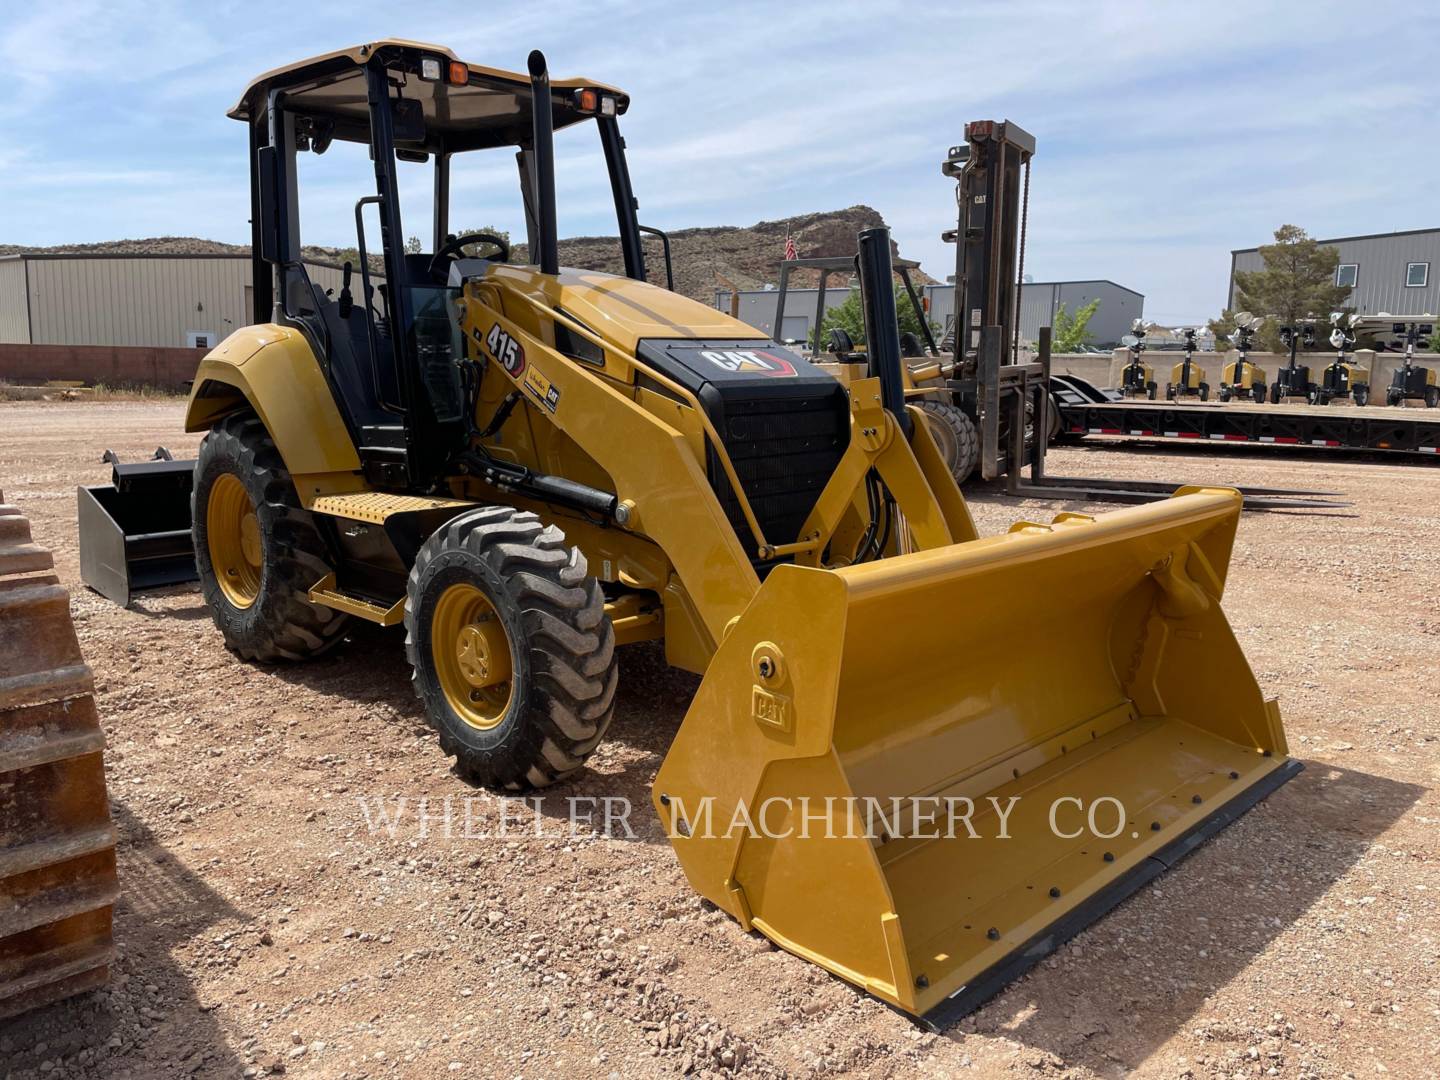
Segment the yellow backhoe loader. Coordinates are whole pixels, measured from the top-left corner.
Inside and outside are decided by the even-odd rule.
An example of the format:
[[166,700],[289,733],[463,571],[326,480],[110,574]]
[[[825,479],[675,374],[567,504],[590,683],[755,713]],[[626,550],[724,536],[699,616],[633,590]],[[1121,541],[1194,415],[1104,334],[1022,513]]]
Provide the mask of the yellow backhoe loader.
[[[1182,488],[1170,500],[1093,518],[1070,513],[981,540],[920,409],[905,402],[887,230],[863,233],[858,248],[869,341],[863,369],[841,382],[731,316],[649,284],[619,122],[630,101],[621,90],[585,79],[552,80],[538,51],[523,75],[466,63],[437,46],[384,40],[311,59],[259,77],[231,112],[251,130],[256,323],[234,333],[199,364],[186,429],[206,433],[193,476],[193,530],[202,591],[229,648],[256,661],[298,660],[336,647],[350,618],[404,626],[416,692],[461,776],[506,791],[543,787],[576,774],[604,734],[613,710],[618,644],[660,639],[669,662],[704,678],[654,783],[654,806],[693,887],[741,922],[910,1013],[937,1019],[973,1006],[1294,773],[1276,706],[1264,698],[1219,605],[1241,502],[1235,491]],[[297,161],[343,140],[368,145],[376,184],[355,205],[378,222],[378,247],[358,231],[359,258],[337,297],[315,288],[301,261]],[[584,124],[597,129],[616,213],[624,275],[560,268],[557,253],[554,130]],[[448,234],[451,169],[487,149],[517,151],[531,262],[514,264],[503,236]],[[406,252],[396,161],[433,168],[432,250]]]

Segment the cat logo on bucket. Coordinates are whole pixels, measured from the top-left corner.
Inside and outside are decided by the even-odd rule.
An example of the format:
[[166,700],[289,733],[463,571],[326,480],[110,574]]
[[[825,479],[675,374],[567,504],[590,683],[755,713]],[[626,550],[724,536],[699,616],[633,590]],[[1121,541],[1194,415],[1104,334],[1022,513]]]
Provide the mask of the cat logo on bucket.
[[727,349],[723,350],[701,350],[700,356],[723,370],[738,374],[753,374],[772,377],[794,377],[797,373],[795,367],[788,360],[764,351]]

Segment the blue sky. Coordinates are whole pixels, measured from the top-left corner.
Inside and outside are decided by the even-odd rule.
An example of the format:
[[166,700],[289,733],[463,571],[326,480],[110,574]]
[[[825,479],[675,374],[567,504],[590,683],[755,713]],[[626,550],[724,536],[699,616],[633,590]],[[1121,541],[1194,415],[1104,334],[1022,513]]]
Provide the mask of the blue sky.
[[[634,97],[624,128],[643,221],[662,227],[734,224],[868,202],[891,223],[902,250],[939,278],[953,270],[953,252],[938,236],[954,224],[953,185],[939,174],[939,160],[970,118],[1011,118],[1036,135],[1027,267],[1038,280],[1108,277],[1146,293],[1146,316],[1170,324],[1212,316],[1225,298],[1230,249],[1260,242],[1285,221],[1321,236],[1440,226],[1440,132],[1436,131],[1440,7],[1426,3],[1071,3],[1063,2],[674,4],[620,3],[273,4],[155,0],[8,0],[0,29],[0,242],[44,245],[161,235],[197,235],[235,242],[248,240],[243,127],[223,115],[248,80],[263,69],[333,48],[391,35],[445,44],[472,61],[522,70],[528,49],[544,48],[554,75],[583,75],[625,87]],[[562,144],[561,234],[607,232],[614,226],[596,152]],[[468,171],[458,182],[459,224],[509,223],[514,198],[513,165]],[[315,187],[303,221],[307,243],[353,244],[352,186],[338,173]],[[405,231],[422,233],[418,196]]]

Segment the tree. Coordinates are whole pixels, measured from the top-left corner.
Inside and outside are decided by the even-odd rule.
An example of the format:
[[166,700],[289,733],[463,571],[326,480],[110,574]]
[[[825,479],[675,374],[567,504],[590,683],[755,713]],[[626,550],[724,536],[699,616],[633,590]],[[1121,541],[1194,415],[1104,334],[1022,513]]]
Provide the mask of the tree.
[[1207,324],[1207,328],[1215,337],[1215,348],[1217,352],[1224,352],[1233,347],[1233,336],[1236,329],[1235,314],[1230,308],[1224,308],[1219,318],[1211,319]]
[[[863,345],[865,338],[863,306],[859,289],[852,289],[844,301],[826,312],[818,336],[816,352],[824,351],[828,344],[829,331],[833,328],[843,328],[857,347]],[[903,285],[896,283],[894,289],[899,326],[901,334],[909,332],[924,341],[923,330],[912,303]],[[932,333],[938,331],[938,326],[932,322],[930,326]]]
[[1257,343],[1269,351],[1280,351],[1278,331],[1281,326],[1294,324],[1297,320],[1312,317],[1324,323],[1331,311],[1340,310],[1351,291],[1350,287],[1334,285],[1340,255],[1337,248],[1321,246],[1300,227],[1286,224],[1275,231],[1273,243],[1258,248],[1266,269],[1255,271],[1236,271],[1236,304],[1242,309],[1266,317],[1266,322],[1257,335]]
[[1051,346],[1053,353],[1068,353],[1076,351],[1081,346],[1089,343],[1094,338],[1088,331],[1088,324],[1098,309],[1101,300],[1097,298],[1077,309],[1072,317],[1063,302],[1055,313],[1052,329]]

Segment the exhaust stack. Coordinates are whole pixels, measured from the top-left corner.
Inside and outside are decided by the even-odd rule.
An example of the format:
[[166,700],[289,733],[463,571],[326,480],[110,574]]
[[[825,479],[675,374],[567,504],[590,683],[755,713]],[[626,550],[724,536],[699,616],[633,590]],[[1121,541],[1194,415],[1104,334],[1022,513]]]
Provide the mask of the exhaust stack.
[[536,197],[538,264],[543,274],[558,275],[558,237],[557,233],[552,111],[550,105],[551,95],[547,64],[542,51],[534,50],[529,55],[528,66],[532,85],[533,145],[534,178]]

